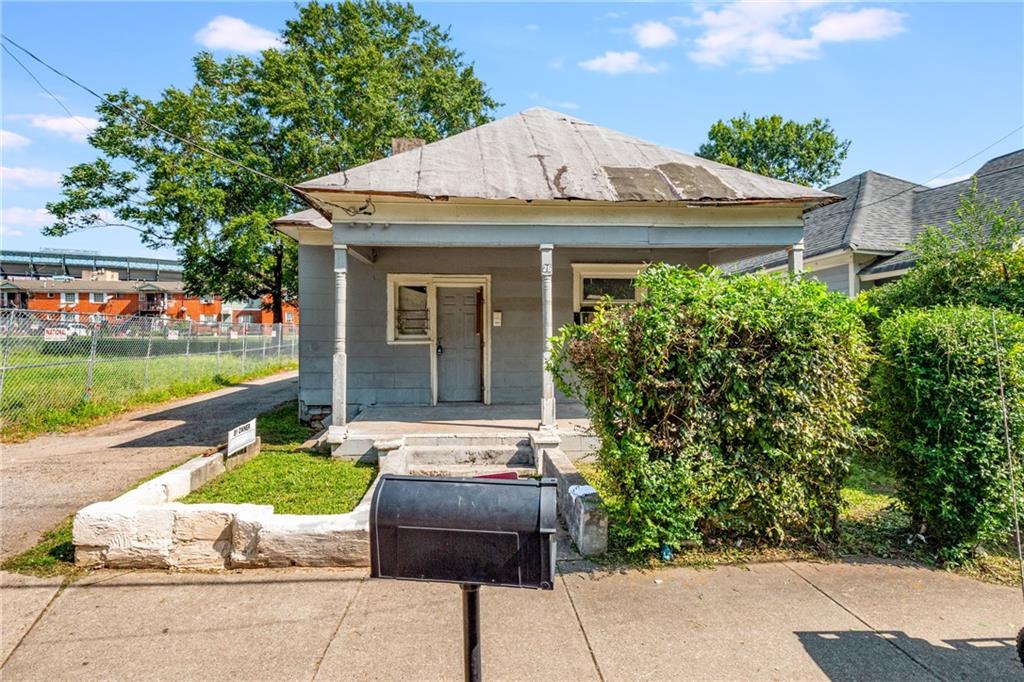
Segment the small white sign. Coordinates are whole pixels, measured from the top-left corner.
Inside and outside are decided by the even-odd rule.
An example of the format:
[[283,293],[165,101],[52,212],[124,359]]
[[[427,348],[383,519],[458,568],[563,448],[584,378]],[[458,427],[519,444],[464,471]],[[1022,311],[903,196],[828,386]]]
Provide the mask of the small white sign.
[[235,452],[246,447],[256,441],[256,418],[248,422],[241,425],[229,431],[226,455],[229,456]]
[[68,338],[68,333],[66,329],[62,328],[46,328],[44,331],[44,342],[57,342],[66,341]]
[[239,334],[238,332],[234,330],[230,330],[229,333],[229,338],[231,339],[235,339],[239,338]]
[[168,330],[167,333],[167,339],[172,340],[177,340],[179,337],[179,332],[176,330]]

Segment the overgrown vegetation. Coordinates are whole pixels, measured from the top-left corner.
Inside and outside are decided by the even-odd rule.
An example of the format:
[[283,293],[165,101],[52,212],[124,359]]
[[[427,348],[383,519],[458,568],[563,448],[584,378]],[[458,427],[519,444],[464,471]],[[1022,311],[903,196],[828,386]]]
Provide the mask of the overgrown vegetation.
[[937,307],[906,312],[883,323],[879,332],[882,359],[873,379],[876,423],[886,441],[887,453],[899,481],[898,495],[911,514],[917,532],[934,544],[943,559],[962,563],[980,542],[1005,540],[1011,531],[1012,511],[995,336],[999,338],[1011,446],[1019,453],[1024,442],[1024,319],[1016,314],[973,307]]
[[856,438],[854,422],[863,402],[862,385],[868,362],[866,335],[854,303],[817,282],[758,275],[727,277],[712,269],[697,271],[662,264],[650,267],[636,283],[646,291],[644,299],[633,305],[601,308],[590,323],[566,327],[555,340],[552,366],[561,389],[584,400],[602,444],[598,462],[605,480],[613,546],[634,555],[667,546],[677,550],[688,544],[744,541],[778,544],[794,537],[820,541],[837,532],[842,483]]
[[312,432],[298,421],[294,404],[288,403],[259,417],[257,427],[263,442],[262,451],[250,461],[224,474],[182,499],[186,503],[218,502],[223,503],[274,505],[275,513],[292,514],[336,514],[351,511],[358,503],[369,487],[375,474],[374,466],[347,460],[333,459],[329,456],[300,451],[300,447]]

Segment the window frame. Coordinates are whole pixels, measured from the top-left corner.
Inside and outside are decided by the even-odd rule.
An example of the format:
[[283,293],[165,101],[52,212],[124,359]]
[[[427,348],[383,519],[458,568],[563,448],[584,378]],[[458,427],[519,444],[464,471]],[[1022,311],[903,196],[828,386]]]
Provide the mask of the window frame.
[[[393,345],[427,345],[433,343],[436,291],[435,279],[430,275],[404,274],[387,274],[387,343]],[[425,335],[399,335],[397,331],[397,304],[398,300],[397,291],[399,286],[419,286],[426,287],[426,300],[427,326]]]
[[79,296],[78,292],[61,292],[61,305],[77,305],[79,302]]
[[[648,267],[649,263],[573,263],[571,267],[573,272],[573,311],[574,315],[582,312],[584,302],[583,293],[583,280],[592,278],[615,279],[634,279],[644,270]],[[634,301],[642,299],[643,291],[640,287],[634,286]]]
[[[110,294],[103,292],[89,292],[89,302],[93,304],[104,304],[110,300],[111,296]],[[96,296],[97,297],[102,297],[102,300],[97,300]]]

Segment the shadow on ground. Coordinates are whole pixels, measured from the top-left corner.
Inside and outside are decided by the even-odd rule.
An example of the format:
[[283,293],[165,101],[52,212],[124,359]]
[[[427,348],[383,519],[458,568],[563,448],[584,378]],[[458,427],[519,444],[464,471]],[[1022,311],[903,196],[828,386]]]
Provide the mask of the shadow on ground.
[[273,381],[256,383],[243,383],[223,395],[198,398],[193,402],[136,416],[129,420],[127,424],[136,424],[140,422],[180,422],[172,426],[116,444],[117,448],[135,448],[181,446],[215,446],[225,441],[227,430],[286,401],[294,399],[297,394],[297,377],[287,376]]
[[1002,638],[948,639],[936,645],[925,639],[912,637],[902,631],[810,631],[795,633],[805,649],[826,676],[835,682],[886,678],[892,674],[891,655],[894,647],[919,670],[921,679],[952,679],[1001,680],[1020,679],[1024,674],[1017,652],[1013,635]]

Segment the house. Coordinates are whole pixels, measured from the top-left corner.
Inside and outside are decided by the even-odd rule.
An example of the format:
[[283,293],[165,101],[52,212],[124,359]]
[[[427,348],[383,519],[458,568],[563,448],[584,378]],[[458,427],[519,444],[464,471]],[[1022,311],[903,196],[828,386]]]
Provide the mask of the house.
[[[915,256],[906,246],[928,226],[943,227],[954,218],[961,197],[970,191],[973,181],[977,182],[978,192],[1005,205],[1016,201],[1024,203],[1024,149],[989,160],[972,177],[958,182],[932,188],[872,171],[867,171],[826,189],[830,193],[845,197],[847,201],[814,209],[805,216],[805,264],[809,275],[826,283],[830,289],[854,296],[861,290],[884,283],[900,276],[913,266]],[[781,271],[787,266],[786,253],[780,250],[770,254],[742,259],[723,268],[730,272]]]
[[182,281],[121,281],[117,271],[97,271],[83,270],[81,278],[58,276],[46,279],[22,278],[11,277],[0,281],[0,304],[5,309],[12,309],[58,313],[66,318],[82,321],[107,315],[138,315],[213,323],[220,320],[221,303],[218,297],[199,297],[186,295]]
[[605,294],[621,302],[636,298],[634,278],[647,262],[662,261],[694,267],[787,249],[789,268],[800,270],[804,210],[841,200],[836,195],[757,175],[660,146],[547,109],[533,108],[445,139],[298,185],[314,208],[277,219],[276,228],[298,241],[300,324],[300,416],[314,421],[332,414],[328,440],[337,448],[349,440],[349,419],[354,427],[386,407],[419,406],[420,424],[431,423],[431,410],[445,405],[494,406],[488,413],[497,420],[518,413],[544,432],[559,430],[552,376],[545,368],[547,340],[560,326],[587,315]]
[[[222,321],[238,324],[272,324],[274,320],[272,305],[272,297],[268,294],[260,298],[235,301],[224,301],[222,305]],[[283,319],[284,324],[298,324],[298,307],[296,303],[291,301],[284,301],[282,305]]]

